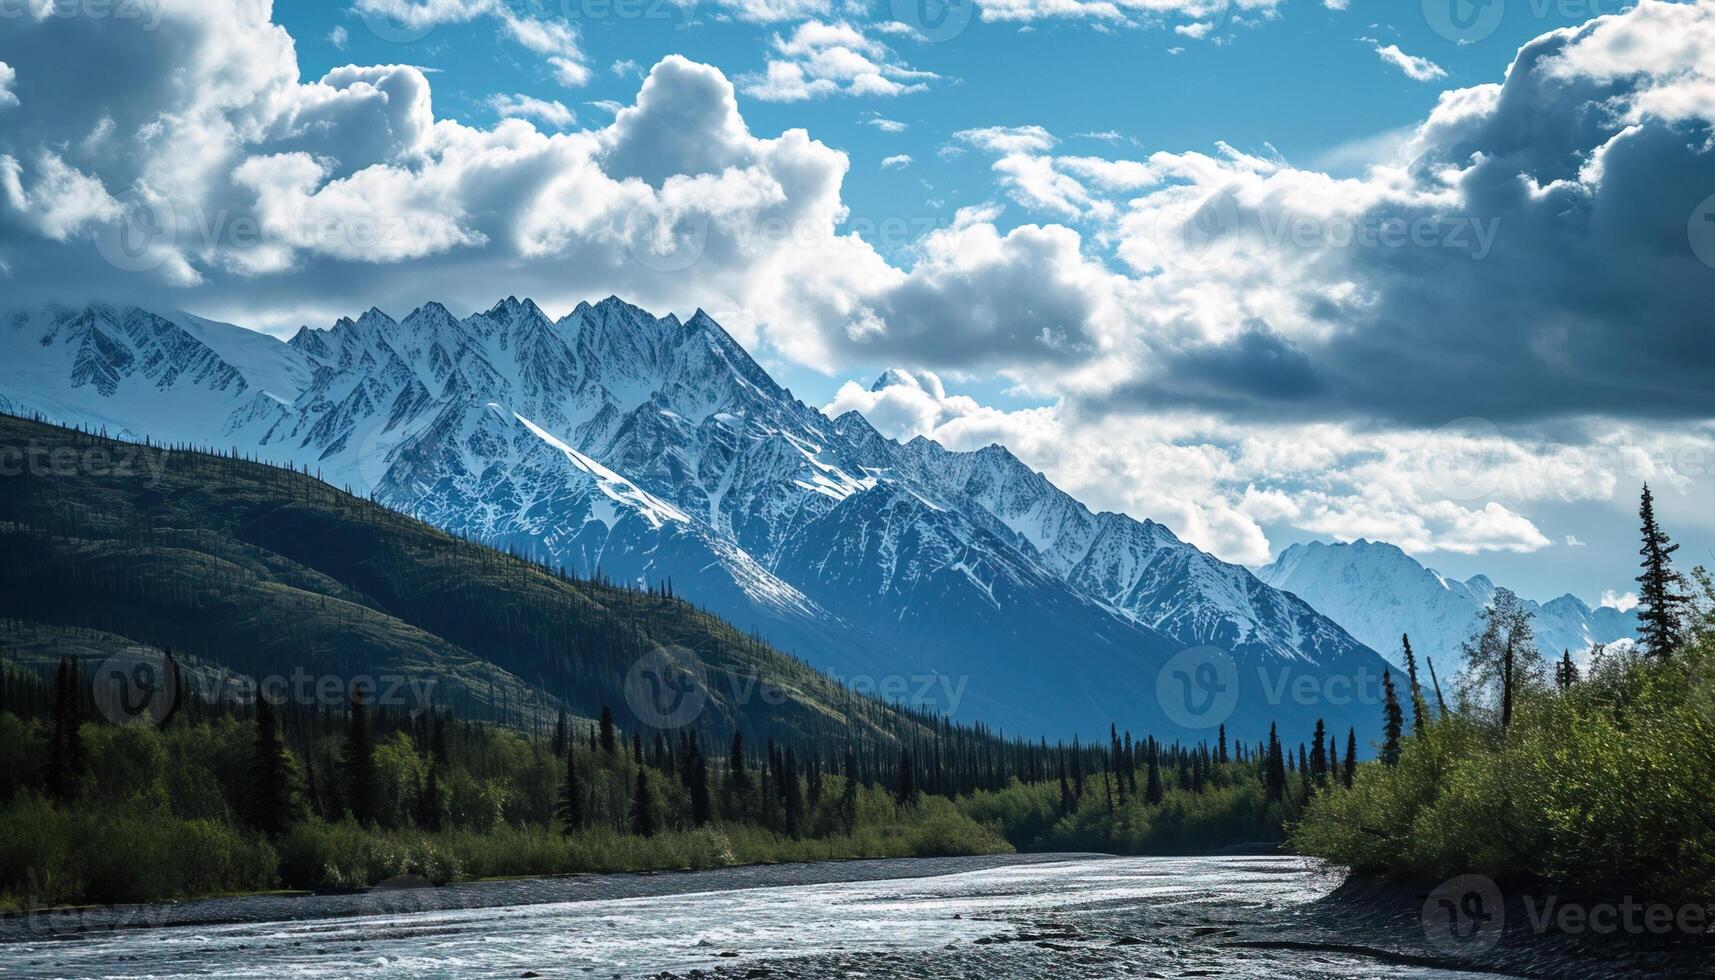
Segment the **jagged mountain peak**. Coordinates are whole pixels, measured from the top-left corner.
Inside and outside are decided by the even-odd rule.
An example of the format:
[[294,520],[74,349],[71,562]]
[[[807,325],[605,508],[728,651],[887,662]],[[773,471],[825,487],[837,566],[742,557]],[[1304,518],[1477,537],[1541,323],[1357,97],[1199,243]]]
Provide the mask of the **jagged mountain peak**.
[[[999,723],[1067,733],[1086,716],[1110,720],[1151,708],[1151,666],[1181,647],[1222,642],[1239,656],[1335,665],[1374,656],[1308,606],[1181,542],[1159,523],[1093,512],[999,444],[961,453],[920,435],[901,445],[854,412],[832,420],[793,398],[702,308],[682,323],[609,296],[553,322],[530,300],[512,296],[460,320],[439,303],[425,302],[398,323],[377,309],[282,341],[221,324],[180,329],[143,318],[88,313],[102,336],[79,368],[63,339],[47,367],[18,368],[52,324],[0,332],[0,403],[28,411],[47,404],[72,421],[125,422],[132,433],[229,446],[281,463],[315,460],[325,477],[461,534],[514,547],[575,570],[674,587],[745,628],[756,628],[820,666],[847,672],[952,674],[973,677],[972,711]],[[141,346],[170,343],[197,358],[156,357],[158,364],[198,364],[197,377],[177,376],[164,388],[135,381]],[[934,383],[891,371],[881,382]]]
[[916,388],[923,388],[924,386],[915,375],[903,369],[890,367],[884,370],[872,384],[869,389],[871,393],[879,393],[890,387],[901,386]]
[[[1370,541],[1345,543],[1312,542],[1287,548],[1276,562],[1257,571],[1265,582],[1299,595],[1373,647],[1393,658],[1401,657],[1400,635],[1408,633],[1418,654],[1457,660],[1462,642],[1476,632],[1484,608],[1492,602],[1498,587],[1488,575],[1478,574],[1462,581],[1440,574],[1391,543]],[[1636,615],[1605,607],[1595,608],[1569,594],[1541,604],[1525,599],[1525,608],[1533,614],[1539,646],[1545,651],[1571,650],[1575,658],[1597,644],[1625,641],[1636,635]]]

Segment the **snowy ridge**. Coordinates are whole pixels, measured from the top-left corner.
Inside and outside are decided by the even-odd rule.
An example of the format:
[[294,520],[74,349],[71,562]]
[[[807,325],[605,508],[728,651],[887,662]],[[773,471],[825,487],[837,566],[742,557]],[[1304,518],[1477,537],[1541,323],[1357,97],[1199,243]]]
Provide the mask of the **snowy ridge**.
[[839,675],[962,675],[972,683],[962,714],[1047,733],[1153,710],[1155,668],[1183,646],[1223,644],[1241,661],[1333,671],[1380,659],[1306,603],[1180,541],[1160,524],[1093,512],[998,446],[962,454],[925,440],[890,441],[855,413],[834,420],[792,398],[708,315],[657,317],[612,296],[553,320],[530,300],[511,297],[463,319],[432,302],[397,320],[377,308],[282,341],[201,318],[98,307],[29,310],[0,320],[0,405],[122,435],[236,448],[265,460],[311,466],[329,480],[450,530],[576,570],[640,584],[673,580],[676,591]]
[[[1394,662],[1402,660],[1401,634],[1410,634],[1415,652],[1443,663],[1457,663],[1463,641],[1475,633],[1483,609],[1492,601],[1497,586],[1482,574],[1461,582],[1425,567],[1393,544],[1360,540],[1346,544],[1309,543],[1291,546],[1257,575],[1270,585],[1297,594]],[[1568,650],[1579,663],[1587,663],[1592,646],[1633,640],[1639,627],[1635,612],[1606,607],[1593,608],[1571,594],[1543,603],[1524,601],[1533,615],[1538,647],[1551,659]]]

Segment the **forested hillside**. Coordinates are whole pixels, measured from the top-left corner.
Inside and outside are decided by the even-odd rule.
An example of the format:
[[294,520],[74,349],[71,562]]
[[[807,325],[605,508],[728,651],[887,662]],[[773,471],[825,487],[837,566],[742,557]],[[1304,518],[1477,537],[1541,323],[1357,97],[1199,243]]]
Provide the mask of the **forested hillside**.
[[431,686],[434,705],[536,731],[552,723],[561,706],[586,719],[608,704],[626,717],[625,678],[638,659],[663,646],[690,650],[705,670],[707,703],[692,725],[715,741],[742,727],[751,735],[795,740],[856,734],[891,741],[934,725],[851,691],[667,593],[668,585],[638,591],[570,577],[442,532],[291,470],[198,452],[131,445],[4,415],[0,420],[0,449],[21,462],[0,483],[0,641],[15,659],[50,668],[63,654],[102,656],[135,644],[170,650],[185,664],[187,694],[202,697],[221,666],[246,677],[302,672],[316,678],[397,675]]

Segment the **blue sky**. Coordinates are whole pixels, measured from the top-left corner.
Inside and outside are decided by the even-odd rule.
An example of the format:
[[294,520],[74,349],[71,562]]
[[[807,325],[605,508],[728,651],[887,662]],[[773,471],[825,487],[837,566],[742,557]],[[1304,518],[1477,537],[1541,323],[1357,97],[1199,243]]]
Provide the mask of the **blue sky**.
[[[1551,29],[1584,22],[1590,14],[1631,5],[1610,0],[1514,1],[1497,28],[1474,44],[1437,35],[1414,2],[1355,0],[1339,11],[1314,0],[1290,0],[1272,17],[1167,18],[1122,26],[1072,18],[990,22],[971,5],[957,5],[949,16],[966,24],[955,36],[933,42],[886,38],[905,64],[939,76],[918,93],[884,97],[839,96],[780,103],[738,93],[742,114],[759,136],[799,127],[851,157],[842,195],[852,215],[845,225],[895,261],[909,262],[910,245],[929,228],[947,226],[957,208],[996,199],[990,159],[960,146],[953,134],[978,127],[1041,125],[1063,141],[1066,151],[1140,159],[1155,151],[1211,150],[1219,141],[1339,175],[1358,173],[1424,118],[1446,87],[1497,80],[1521,44]],[[592,73],[589,83],[570,89],[493,21],[466,23],[378,33],[363,14],[347,5],[306,0],[278,0],[275,17],[295,38],[305,78],[341,65],[407,62],[433,71],[437,113],[479,126],[496,122],[495,93],[520,93],[561,103],[577,115],[571,128],[604,126],[613,114],[595,103],[630,104],[648,67],[672,53],[717,66],[734,79],[763,69],[771,40],[802,21],[746,22],[715,2],[683,6],[664,0],[510,0],[513,10],[574,24]],[[769,364],[806,401],[825,402],[847,377],[875,376],[888,362],[852,363],[832,375],[777,358]],[[1377,55],[1378,42],[1431,61],[1447,72],[1439,82],[1416,81]],[[1007,408],[1047,402],[1018,395],[1005,380],[970,378],[960,389]],[[892,3],[863,3],[821,20],[863,25],[896,17]],[[1207,21],[1222,25],[1202,41],[1176,33],[1175,26]],[[1040,216],[1011,207],[994,222],[1004,230]],[[909,155],[910,165],[883,167],[883,160]]]
[[[916,0],[708,0],[690,8],[649,0],[255,0],[211,9],[186,0],[146,0],[147,20],[13,17],[0,22],[0,270],[24,299],[108,297],[176,307],[280,334],[376,305],[399,314],[432,298],[467,313],[512,292],[556,311],[615,292],[659,313],[706,307],[806,402],[863,411],[893,436],[929,435],[961,449],[998,440],[1095,507],[1155,518],[1223,558],[1253,564],[1306,539],[1389,539],[1448,574],[1485,573],[1534,597],[1631,589],[1636,487],[1650,480],[1691,561],[1715,561],[1714,347],[1699,330],[1715,291],[1715,167],[1715,0],[982,0],[926,9],[963,29],[935,30]],[[138,206],[175,219],[144,268],[117,268],[102,250],[104,221]],[[234,215],[271,228],[259,244],[223,232]],[[100,79],[65,68],[72,54],[104,63]],[[903,371],[885,392],[865,390],[886,367]],[[755,233],[772,221],[792,234],[777,242]],[[360,232],[403,227],[377,245]]]

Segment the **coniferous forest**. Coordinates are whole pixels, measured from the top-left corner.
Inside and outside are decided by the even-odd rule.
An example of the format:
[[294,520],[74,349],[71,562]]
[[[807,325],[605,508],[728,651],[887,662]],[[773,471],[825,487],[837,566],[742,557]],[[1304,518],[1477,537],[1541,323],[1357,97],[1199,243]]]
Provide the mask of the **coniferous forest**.
[[[1100,718],[1108,740],[1065,744],[1007,736],[851,691],[673,596],[670,582],[631,588],[582,578],[448,535],[327,486],[309,474],[181,447],[135,447],[22,419],[0,418],[8,439],[53,448],[148,452],[156,481],[90,473],[8,478],[0,500],[0,868],[0,889],[9,904],[158,899],[274,888],[346,890],[412,874],[437,882],[490,876],[717,866],[744,862],[1061,849],[1172,853],[1280,838],[1327,769],[1291,735],[1248,746],[1219,733],[1201,745],[1165,744]],[[692,648],[705,671],[706,706],[686,726],[658,730],[628,708],[626,669],[660,645]],[[99,710],[93,670],[112,653],[139,647],[168,655],[177,667],[171,716],[116,724]],[[290,670],[318,678],[428,677],[430,698],[399,704],[357,684],[336,698],[257,697],[261,677]]]
[[[1523,604],[1502,589],[1450,677],[1401,639],[1409,686],[1386,685],[1373,730],[1288,732],[1170,744],[1113,720],[1091,720],[1107,737],[1058,743],[1004,735],[849,691],[674,597],[669,583],[633,588],[582,579],[428,529],[299,473],[214,454],[148,447],[160,455],[161,488],[92,475],[6,480],[0,504],[0,900],[9,907],[154,900],[276,889],[351,890],[409,874],[436,883],[503,876],[711,867],[744,863],[1037,850],[1177,855],[1247,844],[1282,845],[1362,872],[1419,879],[1464,874],[1675,899],[1708,899],[1715,876],[1715,739],[1715,585],[1701,568],[1680,572],[1646,487],[1640,509],[1644,637],[1637,648],[1598,651],[1588,671],[1537,648]],[[709,671],[708,708],[683,727],[652,728],[626,707],[625,667],[663,641],[694,648]],[[118,724],[101,710],[93,667],[120,646],[167,650],[181,667],[170,715]],[[341,677],[412,671],[436,679],[430,700],[400,706],[354,684],[334,703],[257,696],[252,678],[290,664]],[[23,420],[0,419],[7,435],[86,449],[120,444]],[[766,700],[723,695],[722,677],[760,679],[781,693]]]

